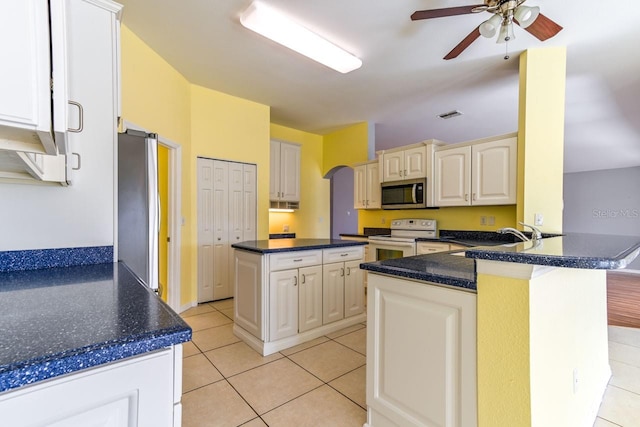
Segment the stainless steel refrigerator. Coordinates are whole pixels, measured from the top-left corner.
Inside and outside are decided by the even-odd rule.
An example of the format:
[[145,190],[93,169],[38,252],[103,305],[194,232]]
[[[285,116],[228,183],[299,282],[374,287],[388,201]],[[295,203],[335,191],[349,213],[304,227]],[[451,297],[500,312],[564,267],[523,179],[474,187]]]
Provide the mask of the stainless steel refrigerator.
[[158,185],[157,135],[135,130],[128,130],[118,136],[118,260],[123,262],[148,286],[153,289],[158,290],[158,242],[160,223],[160,213]]

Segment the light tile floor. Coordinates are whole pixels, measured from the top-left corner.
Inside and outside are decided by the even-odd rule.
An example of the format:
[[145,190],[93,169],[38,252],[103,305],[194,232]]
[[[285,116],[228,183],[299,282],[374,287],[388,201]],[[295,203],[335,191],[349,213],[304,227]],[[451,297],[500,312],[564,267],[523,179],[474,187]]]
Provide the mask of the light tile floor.
[[[234,426],[256,427],[301,426],[361,427],[366,420],[365,383],[366,341],[366,325],[360,324],[263,358],[233,335],[233,299],[199,305],[181,314],[193,330],[193,341],[184,345],[183,386],[183,427]],[[640,329],[609,326],[609,347],[610,363],[613,374],[604,396],[594,427],[640,427]]]

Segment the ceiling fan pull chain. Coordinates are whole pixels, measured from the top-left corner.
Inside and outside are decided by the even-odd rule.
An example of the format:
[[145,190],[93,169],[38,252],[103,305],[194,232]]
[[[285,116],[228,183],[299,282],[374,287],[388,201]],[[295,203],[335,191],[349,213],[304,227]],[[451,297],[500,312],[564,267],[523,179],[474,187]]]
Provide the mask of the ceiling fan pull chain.
[[508,60],[510,57],[508,53],[508,48],[509,38],[505,39],[505,53],[504,60]]

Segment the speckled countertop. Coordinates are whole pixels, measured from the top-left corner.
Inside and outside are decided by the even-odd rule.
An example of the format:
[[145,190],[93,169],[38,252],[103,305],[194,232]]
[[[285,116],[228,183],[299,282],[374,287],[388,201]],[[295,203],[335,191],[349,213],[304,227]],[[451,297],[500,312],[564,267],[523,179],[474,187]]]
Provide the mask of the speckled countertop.
[[361,268],[368,271],[435,283],[448,286],[452,286],[469,290],[476,290],[475,261],[458,255],[452,255],[453,252],[441,252],[386,260],[369,263],[361,264]]
[[39,381],[159,349],[191,340],[191,330],[185,322],[144,285],[121,263],[102,264],[0,273],[0,393]]
[[623,236],[569,233],[562,236],[543,238],[536,246],[531,242],[509,243],[471,248],[464,251],[464,257],[454,254],[462,251],[446,252],[393,259],[362,264],[361,268],[370,271],[472,290],[476,290],[476,274],[475,263],[476,259],[570,268],[591,269],[623,269],[640,254],[640,236]]
[[541,239],[536,246],[531,241],[491,247],[477,247],[466,251],[464,255],[468,258],[559,267],[587,269],[619,269],[627,267],[640,253],[640,236],[626,236],[574,233],[568,233],[562,236]]
[[319,249],[324,249],[336,247],[342,247],[366,245],[368,242],[362,242],[346,240],[324,239],[297,239],[283,239],[269,240],[247,241],[231,245],[234,248],[264,254],[268,253],[297,251]]

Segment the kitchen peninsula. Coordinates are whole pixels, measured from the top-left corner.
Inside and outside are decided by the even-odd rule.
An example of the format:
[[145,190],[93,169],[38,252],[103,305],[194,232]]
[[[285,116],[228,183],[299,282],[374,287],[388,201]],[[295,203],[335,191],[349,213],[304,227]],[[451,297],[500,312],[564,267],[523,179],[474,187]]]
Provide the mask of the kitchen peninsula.
[[363,264],[362,268],[368,271],[367,366],[368,425],[434,425],[496,427],[560,426],[592,426],[609,379],[606,303],[606,270],[624,268],[640,253],[640,237],[579,234],[568,234],[532,242],[515,243]]
[[15,426],[51,425],[80,426],[114,423],[108,425],[179,425],[181,411],[182,343],[191,340],[191,328],[121,263],[104,263],[0,273],[0,374],[0,424]]
[[249,241],[231,245],[236,249],[234,266],[235,292],[234,333],[255,350],[265,356],[366,320],[363,273],[359,266],[364,260],[364,242],[326,239],[278,239],[272,240]]

